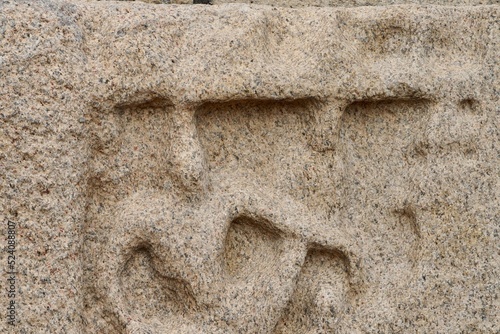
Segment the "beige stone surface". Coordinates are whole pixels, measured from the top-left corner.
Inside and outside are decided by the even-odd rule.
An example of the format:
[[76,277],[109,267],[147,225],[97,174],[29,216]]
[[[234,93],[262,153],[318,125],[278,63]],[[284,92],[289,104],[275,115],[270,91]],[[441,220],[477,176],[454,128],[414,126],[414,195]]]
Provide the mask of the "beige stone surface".
[[227,3],[243,3],[261,5],[267,5],[281,7],[288,7],[292,8],[312,6],[321,7],[347,7],[370,6],[403,5],[401,4],[430,5],[462,6],[479,5],[489,5],[498,4],[498,0],[239,0],[213,0],[212,4],[217,5]]
[[[237,4],[214,6],[155,5],[135,2],[0,1],[0,215],[2,240],[0,302],[3,311],[0,333],[246,333],[265,334],[374,333],[499,333],[500,256],[499,239],[500,211],[499,6],[450,7],[409,5],[384,7],[287,9]],[[15,302],[15,324],[8,324],[9,304]]]
[[[498,4],[498,0],[113,0],[116,1],[141,1],[146,3],[165,4],[204,4],[217,5],[231,3],[243,3],[257,5],[267,5],[277,7],[286,7],[293,8],[313,6],[316,7],[347,7],[370,6],[403,5],[402,4],[438,5],[468,6],[475,5],[489,5]],[[109,1],[107,0],[82,0],[85,1]]]

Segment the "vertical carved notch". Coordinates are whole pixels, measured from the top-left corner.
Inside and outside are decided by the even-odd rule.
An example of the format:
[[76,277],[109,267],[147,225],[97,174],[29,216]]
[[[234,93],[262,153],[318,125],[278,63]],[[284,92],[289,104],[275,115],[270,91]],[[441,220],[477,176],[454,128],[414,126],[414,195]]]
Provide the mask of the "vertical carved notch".
[[343,101],[322,101],[317,103],[310,109],[312,109],[310,121],[309,138],[309,145],[315,150],[321,152],[335,150],[337,141],[339,136],[339,124],[344,110],[347,104]]

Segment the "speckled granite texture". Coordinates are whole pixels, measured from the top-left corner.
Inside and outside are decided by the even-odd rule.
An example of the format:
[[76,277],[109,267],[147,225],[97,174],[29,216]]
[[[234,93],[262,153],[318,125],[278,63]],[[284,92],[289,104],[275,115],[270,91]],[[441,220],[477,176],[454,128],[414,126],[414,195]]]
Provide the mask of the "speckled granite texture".
[[421,333],[499,333],[500,211],[499,6],[450,7],[409,5],[383,7],[286,9],[239,4],[207,6],[164,5],[118,2],[0,1],[0,215],[2,240],[0,305],[3,309],[0,333],[302,334]]
[[[395,5],[408,4],[433,5],[449,5],[460,6],[483,5],[489,5],[498,4],[498,0],[114,0],[117,1],[141,1],[146,3],[161,4],[205,4],[218,5],[228,3],[242,3],[258,5],[268,5],[276,7],[287,7],[292,8],[313,6],[318,7],[347,7],[370,6]],[[108,0],[79,0],[82,1],[110,1]]]
[[[290,8],[312,6],[323,7],[327,7],[331,6],[336,7],[346,7],[369,6],[396,5],[406,4],[435,5],[445,5],[464,6],[479,5],[498,4],[498,0],[212,0],[211,4],[236,3],[241,3],[265,5],[284,7],[292,7]],[[186,1],[184,0],[172,0],[172,4],[176,1]],[[145,1],[156,1],[154,0],[142,0]]]

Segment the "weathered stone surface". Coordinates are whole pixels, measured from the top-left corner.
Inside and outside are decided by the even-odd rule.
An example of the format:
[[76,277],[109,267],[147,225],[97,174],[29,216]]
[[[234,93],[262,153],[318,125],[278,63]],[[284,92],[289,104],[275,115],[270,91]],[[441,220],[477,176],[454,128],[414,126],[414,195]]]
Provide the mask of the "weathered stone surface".
[[347,7],[370,6],[401,5],[403,4],[426,5],[452,5],[456,6],[465,5],[463,6],[498,4],[498,1],[494,0],[239,0],[213,0],[212,4],[235,3],[243,3],[261,5],[268,5],[280,7],[291,7],[291,8],[312,6],[321,7]]
[[[396,5],[406,4],[423,5],[449,5],[460,6],[483,5],[489,5],[498,4],[498,0],[136,0],[148,3],[165,4],[208,4],[217,5],[229,3],[243,3],[257,5],[268,5],[276,7],[288,7],[292,8],[313,6],[320,7],[346,7],[369,6]],[[109,1],[107,0],[86,0],[89,1]],[[137,1],[135,0],[117,0],[120,1]]]
[[[0,215],[3,241],[0,305],[4,310],[15,300],[15,325],[2,318],[0,332],[25,333],[493,333],[500,332],[498,317],[499,266],[500,126],[499,93],[499,7],[392,6],[388,7],[287,9],[237,4],[216,6],[153,5],[136,2],[26,2],[0,1]],[[15,265],[8,267],[10,240],[15,240]],[[15,297],[9,296],[10,276],[15,275]]]

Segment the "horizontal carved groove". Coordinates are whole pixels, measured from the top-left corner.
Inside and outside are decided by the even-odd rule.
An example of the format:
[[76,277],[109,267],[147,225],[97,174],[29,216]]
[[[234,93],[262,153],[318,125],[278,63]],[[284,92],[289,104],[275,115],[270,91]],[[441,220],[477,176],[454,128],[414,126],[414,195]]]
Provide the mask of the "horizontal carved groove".
[[210,113],[210,111],[227,110],[231,110],[238,111],[250,109],[261,111],[262,113],[266,113],[269,109],[280,108],[287,108],[291,113],[296,112],[297,109],[302,110],[306,110],[318,103],[318,99],[314,97],[307,97],[305,98],[260,98],[217,100],[202,102],[197,108],[197,112],[198,122],[201,122],[205,114]]
[[116,109],[121,110],[129,109],[138,110],[150,108],[154,108],[173,107],[174,105],[171,99],[159,95],[153,92],[142,92],[130,96],[123,101],[118,102],[115,106]]

